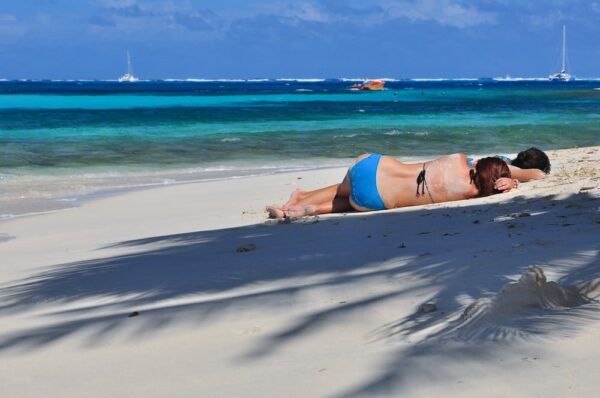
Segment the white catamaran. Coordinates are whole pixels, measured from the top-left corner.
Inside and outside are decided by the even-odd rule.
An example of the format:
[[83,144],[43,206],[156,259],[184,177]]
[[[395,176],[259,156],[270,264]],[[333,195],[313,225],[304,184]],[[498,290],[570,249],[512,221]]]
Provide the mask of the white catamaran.
[[121,76],[118,80],[120,82],[135,82],[139,81],[139,79],[133,75],[133,71],[132,67],[130,54],[127,50],[127,55],[128,71],[125,75]]
[[557,81],[566,82],[575,80],[575,77],[570,74],[566,72],[566,26],[563,25],[563,35],[562,58],[562,67],[561,72],[549,75],[549,81]]

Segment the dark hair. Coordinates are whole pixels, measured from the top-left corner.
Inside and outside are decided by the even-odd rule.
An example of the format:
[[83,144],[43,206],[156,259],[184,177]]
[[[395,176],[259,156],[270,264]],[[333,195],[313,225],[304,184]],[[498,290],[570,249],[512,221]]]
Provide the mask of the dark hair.
[[516,158],[511,161],[511,165],[518,167],[522,169],[538,169],[542,171],[547,174],[550,172],[551,168],[550,162],[548,156],[544,152],[537,148],[532,147],[524,151],[519,152]]
[[505,162],[501,159],[497,157],[487,157],[479,160],[474,170],[476,171],[470,170],[471,182],[475,184],[479,191],[478,197],[483,197],[502,192],[495,189],[494,186],[496,180],[503,177],[511,178],[510,170]]

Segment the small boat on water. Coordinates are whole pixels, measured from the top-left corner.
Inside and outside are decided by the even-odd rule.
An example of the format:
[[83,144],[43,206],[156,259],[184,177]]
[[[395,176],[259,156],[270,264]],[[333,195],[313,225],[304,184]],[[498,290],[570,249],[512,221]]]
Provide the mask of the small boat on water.
[[566,26],[563,25],[563,34],[562,57],[562,67],[561,72],[549,75],[549,80],[552,81],[567,82],[575,80],[575,77],[568,73],[566,69]]
[[120,82],[135,82],[139,81],[139,78],[138,78],[133,75],[133,71],[130,54],[128,50],[127,53],[128,72],[122,76],[117,80]]
[[352,89],[363,90],[378,91],[383,89],[385,84],[385,82],[381,80],[365,80],[362,84],[358,84],[358,83],[352,85],[351,87]]

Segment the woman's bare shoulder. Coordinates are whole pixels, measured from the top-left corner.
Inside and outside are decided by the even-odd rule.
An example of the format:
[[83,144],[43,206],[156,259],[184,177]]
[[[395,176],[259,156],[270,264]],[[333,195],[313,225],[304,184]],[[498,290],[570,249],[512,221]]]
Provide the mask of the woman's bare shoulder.
[[453,153],[455,154],[451,154],[440,157],[434,160],[441,162],[440,163],[461,162],[467,162],[467,155],[463,153]]

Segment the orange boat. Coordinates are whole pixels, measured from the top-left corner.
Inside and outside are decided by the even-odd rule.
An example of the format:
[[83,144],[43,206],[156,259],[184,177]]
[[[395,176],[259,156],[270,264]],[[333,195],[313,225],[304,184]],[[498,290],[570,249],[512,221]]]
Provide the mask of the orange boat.
[[350,88],[362,90],[378,91],[383,89],[385,84],[385,82],[380,80],[366,80],[361,84],[353,84]]

